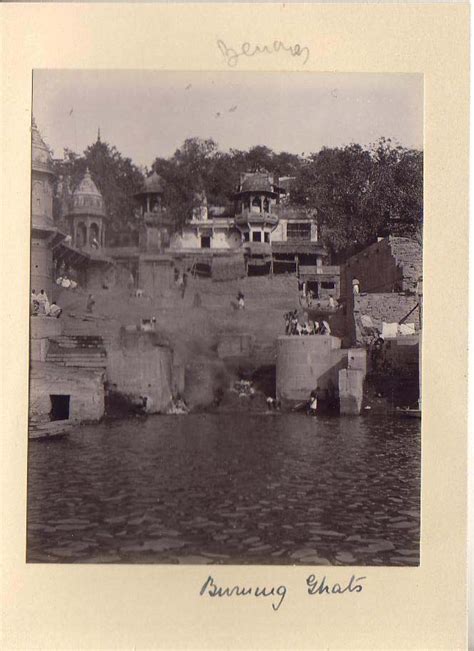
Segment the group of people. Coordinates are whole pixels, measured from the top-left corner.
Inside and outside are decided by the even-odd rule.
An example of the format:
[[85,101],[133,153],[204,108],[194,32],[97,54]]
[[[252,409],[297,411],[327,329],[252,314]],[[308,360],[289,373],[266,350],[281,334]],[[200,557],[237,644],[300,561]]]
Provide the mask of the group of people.
[[53,301],[50,303],[47,295],[44,289],[41,289],[39,293],[36,292],[36,289],[32,289],[31,296],[31,314],[34,316],[40,315],[59,318],[63,310]]
[[326,297],[318,298],[314,292],[307,287],[307,283],[304,281],[299,283],[300,301],[300,305],[303,305],[309,308],[313,307],[320,309],[323,307],[329,307],[332,311],[338,307],[338,302],[331,293]]
[[331,335],[331,330],[328,322],[324,320],[320,322],[316,321],[311,321],[308,319],[301,323],[298,314],[298,310],[296,309],[292,312],[288,312],[284,315],[285,323],[285,335],[295,335],[299,336],[308,335]]
[[70,278],[65,274],[66,275],[60,276],[56,279],[56,284],[61,287],[63,288],[70,289],[76,289],[78,285],[76,281]]

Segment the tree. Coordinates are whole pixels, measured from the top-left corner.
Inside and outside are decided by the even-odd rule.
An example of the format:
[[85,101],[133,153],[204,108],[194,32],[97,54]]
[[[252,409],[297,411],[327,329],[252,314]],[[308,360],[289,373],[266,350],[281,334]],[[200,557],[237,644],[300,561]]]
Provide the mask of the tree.
[[175,228],[179,228],[191,217],[193,209],[199,204],[212,176],[213,160],[217,153],[217,144],[211,139],[190,138],[184,141],[183,145],[175,151],[171,159],[156,158],[152,168],[163,178],[165,183],[164,202],[174,219]]
[[389,139],[381,139],[369,148],[354,144],[342,148],[324,149],[308,158],[301,168],[292,196],[294,201],[317,211],[322,239],[335,260],[342,260],[373,242],[379,236],[394,235],[418,237],[422,226],[422,187],[423,183],[422,152],[393,146]]

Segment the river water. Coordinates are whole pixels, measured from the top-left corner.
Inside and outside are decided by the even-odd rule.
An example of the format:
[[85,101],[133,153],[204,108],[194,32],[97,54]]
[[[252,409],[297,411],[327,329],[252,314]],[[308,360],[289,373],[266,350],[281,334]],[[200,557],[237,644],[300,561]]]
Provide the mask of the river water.
[[59,440],[29,442],[27,559],[31,562],[276,564],[331,565],[417,565],[419,561],[420,507],[420,421],[372,416],[353,418],[311,418],[304,415],[195,414],[184,416],[158,416],[106,422],[82,428]]

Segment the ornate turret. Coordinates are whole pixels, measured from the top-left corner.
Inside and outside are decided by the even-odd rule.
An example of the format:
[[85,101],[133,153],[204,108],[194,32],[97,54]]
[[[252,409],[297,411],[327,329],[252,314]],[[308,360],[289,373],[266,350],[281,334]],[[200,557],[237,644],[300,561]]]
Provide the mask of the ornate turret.
[[162,200],[164,192],[164,183],[162,178],[154,170],[153,173],[145,179],[141,188],[134,196],[138,203],[141,215],[145,215],[147,213],[155,213],[160,211],[162,207]]
[[70,223],[73,246],[93,252],[100,252],[105,244],[105,223],[106,215],[104,199],[93,180],[88,168],[86,172],[72,196],[72,207],[67,217]]
[[139,246],[142,251],[151,252],[159,252],[169,245],[172,220],[163,205],[163,198],[165,187],[163,179],[155,171],[144,180],[144,181],[139,191],[133,195],[138,204],[138,216],[141,220],[139,232]]
[[235,202],[235,223],[243,233],[245,241],[263,242],[270,243],[270,232],[275,229],[278,223],[278,216],[273,213],[273,208],[278,202],[281,194],[284,193],[284,189],[277,186],[272,175],[262,172],[241,174],[238,190],[234,196]]

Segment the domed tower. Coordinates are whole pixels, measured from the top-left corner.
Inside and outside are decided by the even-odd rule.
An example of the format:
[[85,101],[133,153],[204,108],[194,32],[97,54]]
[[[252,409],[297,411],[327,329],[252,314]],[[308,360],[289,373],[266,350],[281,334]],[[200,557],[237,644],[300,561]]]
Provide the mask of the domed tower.
[[53,266],[52,241],[57,231],[53,221],[53,182],[54,176],[51,155],[41,136],[33,117],[32,126],[32,167],[31,206],[32,224],[31,247],[31,288],[38,292],[43,288],[50,298],[52,286]]
[[238,190],[234,196],[235,204],[235,223],[242,233],[246,242],[270,243],[271,232],[275,229],[278,224],[279,219],[274,209],[280,197],[284,190],[278,187],[272,176],[267,173],[259,172],[241,174]]
[[106,214],[104,200],[102,196],[94,182],[88,168],[85,174],[72,196],[72,208],[67,216],[70,226],[70,230],[73,246],[89,253],[97,253],[101,254],[102,250],[105,245],[105,230]]
[[169,245],[170,235],[170,229],[172,221],[166,210],[163,206],[164,184],[163,179],[154,171],[151,175],[146,178],[140,190],[134,196],[138,206],[138,216],[141,221],[139,232],[139,247],[142,251],[151,252],[159,252],[165,247]]

